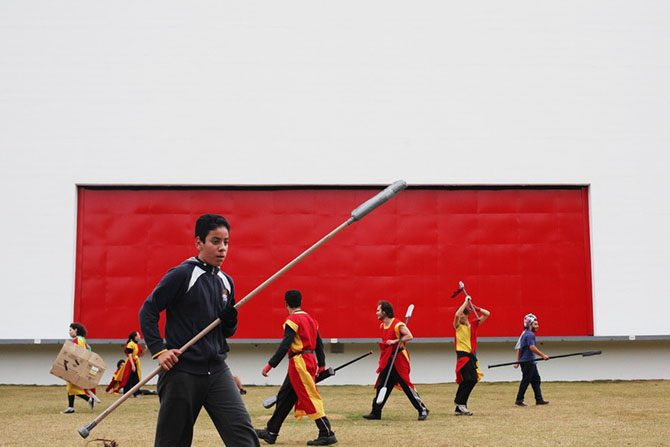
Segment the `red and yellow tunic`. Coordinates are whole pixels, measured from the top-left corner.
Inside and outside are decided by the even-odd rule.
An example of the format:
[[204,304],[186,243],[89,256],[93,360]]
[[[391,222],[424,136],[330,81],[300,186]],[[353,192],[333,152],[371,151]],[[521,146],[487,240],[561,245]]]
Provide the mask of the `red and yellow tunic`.
[[126,391],[126,386],[133,372],[128,357],[130,356],[136,367],[137,376],[138,380],[141,380],[141,368],[140,357],[143,353],[140,345],[131,340],[124,346],[124,351],[126,355],[126,360],[120,368],[115,371],[113,378],[113,382],[117,382],[112,386],[112,382],[108,387],[108,391],[112,390],[114,392],[122,388]]
[[123,381],[125,365],[125,361],[113,373],[112,379],[106,389],[106,392],[111,393],[117,393],[122,386],[121,382]]
[[[383,322],[379,325],[382,331],[381,340],[379,344],[380,350],[380,356],[377,370],[377,374],[381,373],[388,365],[392,358],[396,348],[396,344],[389,345],[385,344],[387,340],[395,340],[401,338],[400,330],[406,324],[394,318],[387,325]],[[406,383],[412,388],[414,388],[410,378],[410,356],[405,342],[401,342],[401,345],[393,366],[400,377]],[[384,380],[378,375],[375,387],[381,386],[380,380]],[[395,387],[400,389],[400,384]]]
[[[141,370],[140,356],[143,354],[141,346],[132,340],[130,340],[125,347],[125,351],[126,355],[131,357],[133,362],[135,365],[138,378],[141,379],[142,375]],[[127,369],[132,372],[132,369],[126,360]]]
[[[460,324],[455,328],[455,349],[457,353],[466,353],[472,355],[458,355],[456,363],[456,383],[460,384],[462,381],[462,377],[460,371],[470,360],[476,354],[477,342],[477,332],[479,325],[479,320],[469,320],[470,325]],[[475,360],[475,365],[477,373],[477,382],[485,375],[479,368],[479,362]]]
[[317,389],[315,380],[317,369],[317,362],[314,352],[317,346],[318,328],[318,322],[304,311],[300,310],[290,314],[284,324],[289,327],[296,333],[289,350],[288,376],[297,398],[295,406],[295,417],[299,419],[307,415],[310,419],[315,420],[325,416],[323,401]]
[[[70,382],[66,382],[66,390],[68,395],[88,395],[87,390],[78,387]],[[71,340],[71,341],[76,344],[89,350],[91,350],[90,346],[87,343],[84,337],[78,336]],[[95,388],[91,390],[95,394]]]

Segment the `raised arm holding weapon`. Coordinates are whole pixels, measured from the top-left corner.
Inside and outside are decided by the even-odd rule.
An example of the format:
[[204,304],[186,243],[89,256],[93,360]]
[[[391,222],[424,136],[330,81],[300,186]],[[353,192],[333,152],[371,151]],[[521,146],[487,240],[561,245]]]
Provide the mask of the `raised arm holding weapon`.
[[[479,326],[491,316],[488,310],[474,306],[470,296],[466,294],[464,301],[455,313],[453,324],[455,332],[455,348],[457,357],[456,364],[456,381],[459,385],[455,398],[455,415],[463,415],[470,416],[474,414],[468,409],[467,404],[471,392],[484,375],[479,368],[479,363],[476,356],[477,342],[477,333]],[[464,285],[461,281],[459,285],[461,290],[465,290]]]

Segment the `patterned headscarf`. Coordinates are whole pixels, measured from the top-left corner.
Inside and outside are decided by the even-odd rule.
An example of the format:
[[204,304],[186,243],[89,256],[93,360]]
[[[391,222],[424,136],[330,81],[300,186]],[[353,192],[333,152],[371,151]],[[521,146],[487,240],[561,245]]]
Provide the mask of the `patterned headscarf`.
[[534,322],[538,319],[537,318],[534,314],[530,313],[524,316],[524,329],[529,329],[533,322]]
[[524,332],[528,329],[530,329],[530,327],[537,319],[537,318],[534,314],[530,313],[526,315],[525,315],[523,320],[524,328],[516,344],[514,349],[516,350],[520,349],[521,339],[523,335]]

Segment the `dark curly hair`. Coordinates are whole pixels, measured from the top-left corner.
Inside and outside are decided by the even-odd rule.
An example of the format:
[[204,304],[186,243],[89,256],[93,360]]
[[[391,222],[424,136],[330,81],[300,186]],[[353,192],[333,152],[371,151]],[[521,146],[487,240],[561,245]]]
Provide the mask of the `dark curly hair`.
[[387,317],[392,318],[394,317],[394,312],[392,304],[390,302],[383,300],[378,301],[378,306],[380,306],[380,309]]
[[75,322],[71,323],[69,327],[76,331],[76,335],[79,336],[85,337],[87,333],[85,326],[80,323]]

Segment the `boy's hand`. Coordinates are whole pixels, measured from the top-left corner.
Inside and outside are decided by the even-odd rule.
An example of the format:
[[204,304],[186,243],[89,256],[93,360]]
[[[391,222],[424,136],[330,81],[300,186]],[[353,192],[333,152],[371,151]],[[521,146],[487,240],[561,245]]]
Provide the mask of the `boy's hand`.
[[169,371],[179,360],[178,358],[181,354],[181,351],[177,349],[170,349],[160,354],[156,359],[160,365],[165,371]]
[[221,319],[225,326],[230,327],[236,326],[237,324],[238,310],[233,306],[227,306],[219,317]]

